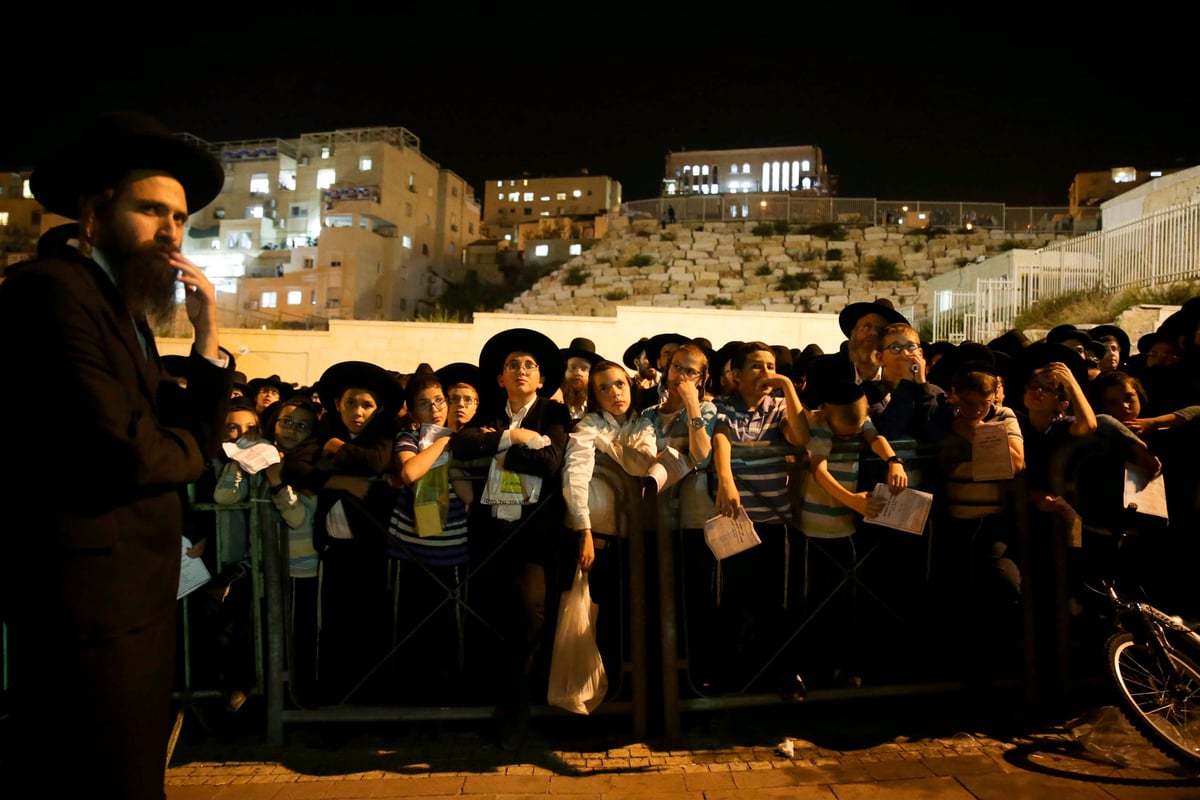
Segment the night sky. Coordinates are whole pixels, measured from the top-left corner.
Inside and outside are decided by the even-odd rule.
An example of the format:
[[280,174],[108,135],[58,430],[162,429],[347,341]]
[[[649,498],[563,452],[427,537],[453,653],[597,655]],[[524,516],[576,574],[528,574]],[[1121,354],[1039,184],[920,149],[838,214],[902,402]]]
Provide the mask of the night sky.
[[271,11],[195,5],[141,23],[90,10],[32,31],[4,53],[9,70],[0,135],[0,168],[29,169],[43,149],[69,136],[73,124],[96,110],[137,108],[210,142],[279,137],[354,127],[404,126],[418,136],[426,155],[465,178],[481,199],[487,179],[590,171],[620,180],[626,201],[656,196],[668,151],[813,144],[821,147],[841,197],[1066,205],[1073,174],[1125,165],[1148,170],[1200,164],[1200,140],[1184,121],[1194,116],[1194,66],[1168,38],[1179,21],[1147,22],[1125,14],[1110,20],[1022,9],[1008,16],[941,11],[868,21],[823,19],[762,7],[743,21],[698,20],[682,8],[683,21],[651,9],[606,5],[587,13],[621,16],[592,25],[565,6],[525,6],[496,19],[463,23],[466,7],[445,13],[400,8],[380,17],[361,4],[345,19],[307,16],[296,7]]

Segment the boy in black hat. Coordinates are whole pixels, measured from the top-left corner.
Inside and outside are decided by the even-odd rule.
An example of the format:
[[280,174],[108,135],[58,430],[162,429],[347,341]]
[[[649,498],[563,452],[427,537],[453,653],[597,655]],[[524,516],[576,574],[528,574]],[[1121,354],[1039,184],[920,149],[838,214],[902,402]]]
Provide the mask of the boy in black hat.
[[[219,345],[215,289],[202,270],[180,253],[186,220],[217,197],[224,183],[224,169],[210,153],[170,134],[161,122],[141,113],[107,114],[81,127],[78,139],[42,160],[30,176],[31,192],[46,211],[80,221],[74,236],[55,234],[36,260],[10,266],[0,287],[0,340],[10,344],[5,367],[38,387],[44,419],[71,420],[71,425],[28,426],[27,399],[14,392],[3,392],[0,427],[5,442],[22,455],[23,467],[5,478],[0,493],[7,515],[7,551],[0,567],[0,607],[6,608],[13,758],[24,769],[52,775],[64,796],[163,797],[183,523],[182,492],[201,475],[218,444],[234,363]],[[183,284],[187,317],[194,332],[185,389],[165,377],[150,325],[175,318],[177,284]],[[46,504],[46,476],[61,473],[61,454],[69,452],[85,481],[76,481],[65,501]],[[87,743],[73,752],[70,770],[61,768],[63,730]]]
[[[561,485],[561,472],[571,418],[564,404],[549,399],[561,382],[564,371],[557,345],[543,333],[518,327],[498,333],[486,342],[479,356],[480,374],[495,381],[496,388],[471,423],[451,439],[452,458],[461,461],[492,459],[487,476],[469,512],[470,563],[477,565],[468,579],[470,603],[484,621],[485,629],[475,631],[479,641],[470,648],[481,685],[499,697],[503,745],[516,744],[527,725],[533,691],[535,661],[543,643],[548,587],[555,584],[550,596],[559,597],[553,568],[555,552],[568,544],[563,523],[565,508]],[[493,656],[497,643],[503,658],[498,664]]]

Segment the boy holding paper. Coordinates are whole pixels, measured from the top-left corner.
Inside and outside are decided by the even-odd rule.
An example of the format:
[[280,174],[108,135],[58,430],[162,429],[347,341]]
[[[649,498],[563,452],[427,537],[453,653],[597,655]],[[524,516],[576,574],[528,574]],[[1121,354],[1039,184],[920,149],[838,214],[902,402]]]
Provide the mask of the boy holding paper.
[[[1011,534],[1015,531],[1013,477],[1025,469],[1024,440],[1017,416],[1011,409],[996,403],[997,375],[966,365],[952,376],[949,403],[940,413],[947,434],[941,438],[941,457],[944,482],[940,491],[934,490],[935,504],[948,535],[940,537],[934,551],[934,571],[944,580],[945,598],[970,615],[966,630],[974,631],[989,648],[1015,642],[1020,626],[1021,573],[1013,556]],[[993,662],[994,651],[989,651],[979,665]]]

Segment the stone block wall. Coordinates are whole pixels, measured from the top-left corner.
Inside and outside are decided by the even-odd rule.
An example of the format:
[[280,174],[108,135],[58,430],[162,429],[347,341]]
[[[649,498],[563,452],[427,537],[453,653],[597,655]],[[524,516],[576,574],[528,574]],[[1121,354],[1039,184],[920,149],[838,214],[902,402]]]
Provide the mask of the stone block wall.
[[[931,238],[923,231],[894,227],[846,228],[843,241],[805,234],[753,235],[745,223],[707,223],[701,231],[680,223],[666,226],[638,221],[631,226],[610,228],[609,235],[504,306],[503,312],[584,316],[614,316],[618,305],[698,308],[709,306],[764,311],[837,313],[848,303],[888,297],[898,309],[911,309],[914,323],[927,316],[927,302],[919,290],[923,281],[1002,250],[1008,240],[1023,248],[1039,248],[1055,240],[1057,235],[1011,234],[1002,231],[940,234]],[[895,263],[900,280],[873,280],[871,274],[877,258]],[[571,268],[581,268],[588,276],[580,286],[567,286],[562,281]]]

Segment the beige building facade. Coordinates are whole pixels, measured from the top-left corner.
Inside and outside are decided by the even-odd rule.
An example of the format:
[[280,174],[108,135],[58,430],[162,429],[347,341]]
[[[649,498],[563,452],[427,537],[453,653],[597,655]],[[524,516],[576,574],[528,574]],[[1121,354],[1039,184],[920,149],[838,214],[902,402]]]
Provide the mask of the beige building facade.
[[806,192],[821,195],[832,194],[833,190],[820,146],[798,146],[684,151],[668,153],[663,181],[663,196],[769,192]]
[[487,236],[517,242],[519,225],[549,218],[591,218],[605,215],[622,203],[621,183],[608,176],[598,176],[582,173],[574,176],[510,178],[487,180],[483,194],[483,222]]
[[471,187],[461,177],[422,154],[418,137],[402,127],[352,129],[302,134],[299,138],[209,144],[226,169],[226,185],[214,203],[192,217],[183,251],[204,268],[222,292],[223,325],[239,326],[230,316],[255,324],[307,327],[318,319],[404,320],[431,309],[446,282],[462,276],[465,245],[479,236],[480,212]]

